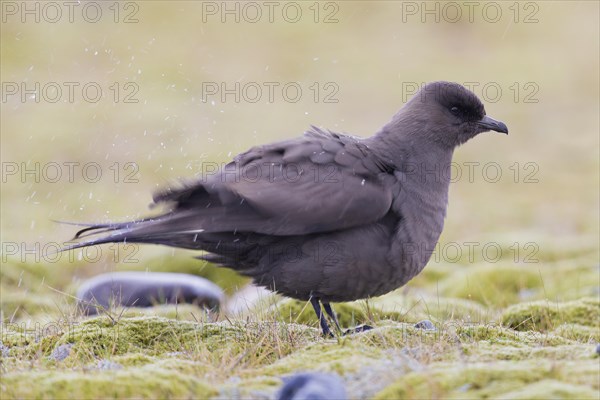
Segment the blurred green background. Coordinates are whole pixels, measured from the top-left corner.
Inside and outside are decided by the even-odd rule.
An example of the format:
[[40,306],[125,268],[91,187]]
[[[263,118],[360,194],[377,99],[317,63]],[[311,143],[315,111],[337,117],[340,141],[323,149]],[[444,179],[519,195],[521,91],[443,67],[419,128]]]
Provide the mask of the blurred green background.
[[[599,3],[594,1],[511,2],[477,3],[473,9],[462,3],[458,19],[456,7],[440,3],[373,1],[275,3],[273,8],[263,3],[172,1],[121,2],[81,3],[73,7],[72,23],[66,7],[60,6],[61,18],[43,2],[28,4],[33,14],[22,13],[23,2],[3,2],[1,37],[1,155],[2,159],[1,228],[3,243],[19,243],[18,257],[33,260],[24,250],[51,242],[61,242],[72,237],[73,227],[56,224],[52,219],[72,221],[124,220],[146,215],[152,191],[182,177],[191,177],[200,172],[204,162],[222,162],[254,145],[299,135],[311,124],[366,137],[378,130],[402,105],[413,86],[440,79],[473,84],[490,115],[507,123],[511,135],[485,134],[457,150],[454,159],[463,174],[451,188],[449,211],[442,242],[498,241],[505,243],[538,243],[541,253],[583,246],[598,252],[599,228]],[[234,87],[240,83],[240,99],[207,94],[207,85]],[[287,101],[281,88],[290,82],[303,90],[297,101]],[[144,247],[139,255],[171,253],[170,249]],[[254,103],[256,85],[262,88],[262,96]],[[467,163],[477,163],[469,180]],[[39,171],[22,176],[23,169],[34,170],[38,164]],[[103,96],[92,103],[98,86]],[[274,86],[272,103],[266,85]],[[503,175],[495,182],[496,165]],[[38,86],[40,93],[22,93]],[[95,181],[98,165],[101,176]],[[493,161],[492,169],[482,170]],[[71,99],[68,84],[74,88]]]

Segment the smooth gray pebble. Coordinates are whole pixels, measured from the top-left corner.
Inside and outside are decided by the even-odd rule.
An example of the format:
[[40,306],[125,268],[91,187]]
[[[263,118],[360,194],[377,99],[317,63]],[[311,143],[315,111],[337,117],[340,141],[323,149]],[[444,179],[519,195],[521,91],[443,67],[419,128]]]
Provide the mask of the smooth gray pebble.
[[67,358],[70,354],[71,349],[73,345],[74,344],[62,344],[53,350],[52,354],[48,357],[51,359],[58,361],[62,361]]
[[276,400],[345,400],[347,397],[344,383],[340,377],[334,374],[318,373],[300,373],[289,377],[283,378],[284,384],[282,388],[277,392]]
[[428,320],[422,320],[414,325],[415,328],[430,331],[434,331],[437,329],[436,328],[432,322]]

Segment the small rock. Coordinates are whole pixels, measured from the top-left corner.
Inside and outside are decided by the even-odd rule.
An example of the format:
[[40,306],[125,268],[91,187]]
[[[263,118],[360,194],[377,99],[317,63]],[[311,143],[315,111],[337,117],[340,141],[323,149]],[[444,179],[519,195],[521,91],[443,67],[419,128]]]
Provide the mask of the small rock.
[[151,307],[157,304],[174,304],[189,303],[212,309],[218,309],[224,296],[223,292],[220,287],[208,280],[194,275],[178,273],[158,273],[129,271],[103,274],[95,277],[83,283],[77,293],[80,307],[85,314],[96,314],[99,310],[107,309],[111,306],[142,307]]
[[0,342],[0,356],[3,357],[8,357],[10,352],[10,350],[6,345],[5,347],[1,341]]
[[67,358],[70,354],[71,349],[73,345],[74,344],[63,344],[54,349],[52,353],[49,357],[50,359],[58,361],[62,361]]
[[415,324],[414,327],[418,329],[422,329],[428,331],[434,331],[437,329],[436,328],[432,322],[428,320],[424,320]]
[[300,373],[289,377],[284,378],[284,385],[277,393],[276,400],[302,400],[306,399],[317,400],[323,400],[330,399],[343,400],[347,399],[346,391],[342,380],[339,376],[334,374],[314,373]]
[[103,359],[99,361],[98,360],[97,368],[101,370],[118,370],[124,368],[121,364],[110,361],[110,360]]

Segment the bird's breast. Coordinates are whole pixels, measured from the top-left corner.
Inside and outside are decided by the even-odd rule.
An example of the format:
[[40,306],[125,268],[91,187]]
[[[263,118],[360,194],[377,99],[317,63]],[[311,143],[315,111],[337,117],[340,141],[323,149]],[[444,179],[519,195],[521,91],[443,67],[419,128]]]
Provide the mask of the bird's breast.
[[403,285],[415,276],[424,268],[432,254],[443,229],[447,206],[448,184],[438,183],[427,185],[415,181],[403,184],[392,206],[393,211],[400,217],[392,241],[388,258],[393,265],[399,285]]

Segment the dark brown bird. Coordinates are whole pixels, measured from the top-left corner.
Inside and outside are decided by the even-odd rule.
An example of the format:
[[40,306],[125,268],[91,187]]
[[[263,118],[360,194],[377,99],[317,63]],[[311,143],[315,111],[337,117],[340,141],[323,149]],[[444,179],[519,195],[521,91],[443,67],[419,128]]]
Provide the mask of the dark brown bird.
[[162,215],[138,221],[88,226],[75,235],[80,241],[67,249],[112,242],[150,243],[206,251],[199,258],[228,267],[253,278],[255,283],[292,298],[311,301],[325,335],[331,334],[320,305],[339,327],[330,303],[356,300],[384,294],[405,284],[425,267],[442,231],[446,212],[452,155],[457,146],[485,131],[509,132],[506,125],[487,116],[482,103],[473,93],[457,83],[436,82],[423,86],[376,135],[365,139],[326,131],[313,127],[300,138],[255,147],[237,156],[216,175],[154,194],[154,203],[168,205],[171,209]]

